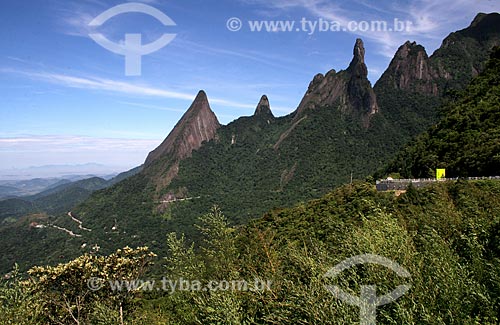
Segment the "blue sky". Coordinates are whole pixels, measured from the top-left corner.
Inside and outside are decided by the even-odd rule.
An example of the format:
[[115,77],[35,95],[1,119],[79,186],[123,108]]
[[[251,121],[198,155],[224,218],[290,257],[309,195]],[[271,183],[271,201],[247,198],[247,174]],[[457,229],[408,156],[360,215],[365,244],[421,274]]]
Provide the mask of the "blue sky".
[[[407,40],[418,41],[431,54],[450,32],[467,27],[478,12],[499,12],[500,4],[497,0],[420,0],[410,1],[364,0],[338,1],[316,0],[159,0],[135,1],[153,6],[170,17],[177,26],[165,26],[153,17],[140,13],[127,13],[110,19],[100,27],[89,27],[89,22],[104,11],[127,1],[121,0],[2,0],[0,7],[0,98],[0,170],[50,164],[78,164],[94,162],[124,169],[141,164],[148,153],[162,141],[185,111],[200,88],[207,91],[212,108],[224,125],[240,116],[251,115],[261,95],[268,94],[274,115],[286,115],[296,108],[310,81],[316,73],[344,69],[350,62],[355,38],[364,39],[370,80],[374,83],[387,66],[398,47]],[[313,22],[320,19],[345,25],[350,21],[384,20],[391,24],[395,18],[412,23],[411,28],[403,32],[359,31],[312,32],[294,30],[290,32],[269,31],[251,32],[247,21],[286,20],[299,22],[304,18]],[[124,56],[109,52],[87,36],[92,32],[98,32],[115,42],[123,41],[125,33],[142,33],[143,44],[152,42],[165,33],[177,34],[172,42],[158,51],[142,57],[142,75],[126,76],[124,72]],[[234,17],[241,19],[242,29],[236,32],[227,29],[227,20]]]

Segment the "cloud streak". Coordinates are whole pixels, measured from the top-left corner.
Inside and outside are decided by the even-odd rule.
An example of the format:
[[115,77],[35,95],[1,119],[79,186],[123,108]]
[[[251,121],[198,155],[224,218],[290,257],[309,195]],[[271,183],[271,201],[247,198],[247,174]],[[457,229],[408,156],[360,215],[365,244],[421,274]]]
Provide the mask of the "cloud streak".
[[[209,54],[213,56],[221,56],[232,57],[252,61],[269,66],[296,73],[305,74],[306,72],[300,69],[292,68],[297,65],[297,62],[281,55],[269,55],[271,54],[257,51],[237,51],[235,50],[218,48],[201,44],[197,42],[190,41],[186,39],[178,38],[172,45],[173,47],[177,47],[183,50],[192,51],[205,54]],[[287,62],[287,64],[282,62]]]
[[418,0],[410,2],[388,2],[379,1],[375,7],[364,0],[355,0],[348,2],[333,3],[326,0],[241,0],[245,3],[254,3],[275,10],[286,12],[296,9],[305,10],[314,16],[337,22],[345,27],[351,21],[384,20],[391,24],[394,18],[412,22],[411,28],[407,31],[399,32],[368,31],[364,32],[352,31],[350,32],[367,39],[380,46],[380,54],[392,58],[396,49],[407,40],[413,40],[426,45],[430,45],[434,48],[439,46],[439,42],[451,31],[461,28],[465,28],[475,14],[479,12],[488,12],[499,11],[500,6],[497,2],[485,0],[443,0],[439,1],[429,0]]
[[79,136],[41,135],[43,136],[28,135],[26,136],[16,137],[0,138],[0,153],[7,153],[11,152],[20,153],[24,152],[29,153],[41,152],[46,153],[66,153],[92,151],[102,151],[106,152],[111,151],[123,151],[128,152],[145,151],[150,150],[159,144],[160,140],[146,139],[103,138]]
[[[105,1],[97,0],[91,0],[76,2],[72,2],[57,0],[53,0],[53,11],[57,13],[56,18],[56,23],[59,27],[59,32],[65,35],[72,36],[83,37],[88,38],[88,34],[94,29],[88,25],[96,16],[108,9],[112,8],[114,5],[110,4]],[[128,0],[128,2],[141,2],[152,6],[161,4],[158,0],[139,0],[141,1]],[[113,28],[107,27],[107,31],[114,30]]]
[[[22,75],[35,80],[40,80],[61,86],[71,88],[82,89],[132,95],[150,97],[157,97],[190,101],[194,100],[196,94],[192,93],[173,91],[161,89],[146,85],[139,85],[126,82],[97,77],[88,77],[76,76],[54,73],[25,71],[8,69],[4,69],[1,71]],[[252,109],[256,105],[236,102],[220,98],[211,98],[209,102],[227,107],[236,108]]]

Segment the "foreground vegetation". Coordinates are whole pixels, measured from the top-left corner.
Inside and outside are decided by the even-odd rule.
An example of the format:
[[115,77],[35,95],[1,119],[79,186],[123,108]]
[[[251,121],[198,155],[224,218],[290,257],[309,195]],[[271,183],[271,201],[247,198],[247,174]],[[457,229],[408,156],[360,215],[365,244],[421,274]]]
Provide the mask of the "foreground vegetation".
[[[198,220],[198,226],[203,242],[199,245],[188,244],[181,234],[166,235],[168,252],[155,252],[165,258],[156,262],[163,265],[163,275],[170,280],[198,280],[204,286],[210,281],[248,280],[252,284],[255,278],[272,282],[266,290],[227,290],[210,291],[172,290],[145,290],[141,287],[129,292],[116,292],[105,286],[101,290],[93,291],[88,289],[88,280],[96,276],[103,280],[146,279],[145,269],[153,257],[147,249],[127,249],[102,257],[85,255],[69,263],[52,268],[33,268],[23,282],[14,276],[0,285],[0,324],[118,324],[122,321],[127,324],[347,324],[359,322],[359,308],[339,301],[325,288],[324,284],[334,284],[358,297],[361,284],[376,284],[378,295],[386,294],[401,284],[411,284],[411,290],[396,302],[377,308],[377,321],[381,324],[497,324],[500,316],[500,183],[493,181],[463,182],[439,183],[422,190],[410,189],[398,198],[391,193],[376,192],[371,185],[364,183],[342,187],[320,199],[289,209],[275,211],[245,227],[230,227],[222,213],[216,208]],[[376,265],[366,265],[347,270],[336,279],[325,279],[324,274],[343,259],[365,253],[381,255],[398,263],[409,271],[411,279],[400,278],[390,270]]]

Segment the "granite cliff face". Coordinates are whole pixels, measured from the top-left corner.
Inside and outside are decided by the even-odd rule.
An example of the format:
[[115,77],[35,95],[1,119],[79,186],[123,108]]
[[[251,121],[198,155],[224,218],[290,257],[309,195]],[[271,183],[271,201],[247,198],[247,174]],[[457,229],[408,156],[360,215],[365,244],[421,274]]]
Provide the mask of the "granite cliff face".
[[385,83],[384,86],[400,90],[414,92],[423,93],[438,96],[438,85],[437,80],[439,77],[438,73],[431,67],[430,60],[426,52],[424,47],[413,42],[408,41],[399,48],[384,74],[380,78],[380,83]]
[[423,46],[408,41],[400,47],[388,67],[374,87],[380,109],[383,115],[394,124],[394,127],[401,130],[400,142],[404,143],[416,135],[422,132],[438,121],[437,109],[444,98],[455,91],[463,89],[482,69],[493,47],[500,44],[500,14],[496,13],[486,14],[479,13],[469,27],[452,33],[443,40],[441,47],[430,56],[428,56]]
[[337,106],[344,113],[353,113],[356,115],[361,115],[366,122],[370,116],[378,112],[378,107],[375,94],[367,77],[368,73],[364,60],[365,51],[363,43],[361,39],[357,39],[353,53],[353,58],[348,68],[337,72],[333,69],[325,75],[318,73],[310,84],[306,93],[298,107],[295,117],[296,120],[301,119],[307,110],[323,107],[332,107]]
[[205,92],[201,90],[188,110],[183,116],[160,146],[153,150],[147,157],[144,165],[147,167],[160,158],[165,155],[172,155],[172,158],[181,159],[188,157],[192,151],[199,148],[203,141],[207,141],[213,139],[220,124],[215,114],[211,109]]
[[214,138],[219,127],[221,126],[216,116],[210,107],[206,93],[201,90],[190,107],[163,142],[147,156],[144,166],[144,173],[152,178],[158,185],[165,186],[177,175],[179,162],[184,159],[190,156],[193,150],[199,149],[204,141],[208,141]]
[[378,97],[380,91],[397,90],[431,96],[441,96],[450,90],[461,89],[482,70],[492,48],[500,44],[500,35],[498,31],[500,24],[500,14],[496,13],[487,14],[479,13],[469,27],[452,33],[444,39],[441,46],[429,58],[423,46],[408,41],[399,48],[386,71],[377,82],[374,88]]

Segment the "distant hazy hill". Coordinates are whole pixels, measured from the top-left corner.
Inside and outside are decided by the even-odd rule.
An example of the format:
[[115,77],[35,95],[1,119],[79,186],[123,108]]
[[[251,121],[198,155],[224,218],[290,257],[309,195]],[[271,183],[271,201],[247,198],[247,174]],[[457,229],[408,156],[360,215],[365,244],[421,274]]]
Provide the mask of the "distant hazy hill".
[[46,184],[51,184],[43,191],[33,195],[10,199],[0,200],[0,223],[7,218],[17,218],[32,213],[40,213],[57,214],[66,212],[88,198],[93,192],[113,185],[139,172],[143,168],[141,166],[120,174],[109,180],[97,177],[93,177],[73,182],[68,180],[60,180],[56,182],[52,179],[47,180],[43,179],[32,180],[23,182]]
[[36,177],[41,178],[66,178],[70,180],[74,180],[73,177],[83,175],[108,175],[114,173],[121,168],[94,163],[89,163],[85,164],[76,164],[72,165],[68,164],[60,165],[51,165],[35,166],[23,168],[18,168],[4,169],[0,170],[0,180],[8,180],[10,181],[31,179]]
[[35,178],[33,179],[25,180],[21,180],[1,181],[0,194],[0,199],[8,197],[15,197],[32,195],[40,192],[55,186],[57,186],[70,181],[59,178]]
[[18,188],[12,186],[0,185],[0,199],[4,198],[17,196],[22,194]]

